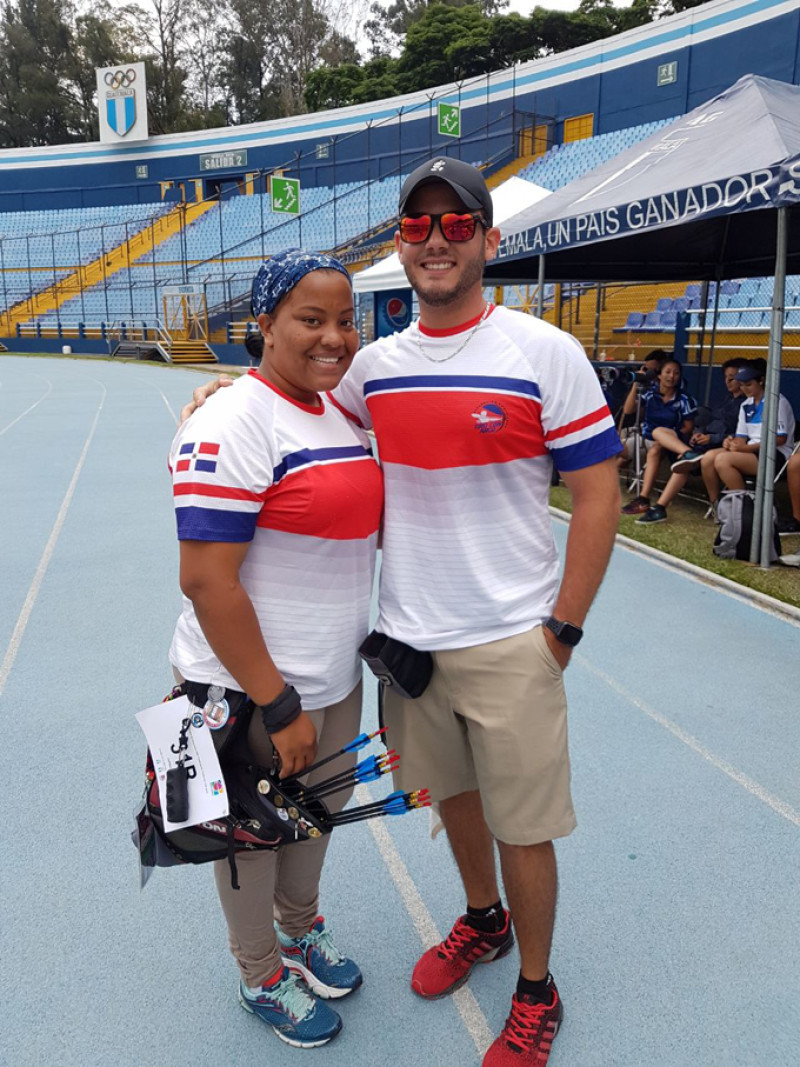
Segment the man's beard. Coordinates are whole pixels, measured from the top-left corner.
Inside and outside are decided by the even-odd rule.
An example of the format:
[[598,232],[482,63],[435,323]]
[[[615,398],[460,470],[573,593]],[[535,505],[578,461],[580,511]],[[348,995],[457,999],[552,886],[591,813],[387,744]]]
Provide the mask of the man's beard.
[[452,289],[433,288],[429,293],[421,283],[419,275],[424,278],[424,268],[414,268],[414,273],[418,275],[416,282],[411,282],[420,302],[432,307],[443,307],[457,302],[471,291],[476,284],[482,280],[485,266],[485,257],[481,255],[473,258],[463,265],[463,271],[461,277]]

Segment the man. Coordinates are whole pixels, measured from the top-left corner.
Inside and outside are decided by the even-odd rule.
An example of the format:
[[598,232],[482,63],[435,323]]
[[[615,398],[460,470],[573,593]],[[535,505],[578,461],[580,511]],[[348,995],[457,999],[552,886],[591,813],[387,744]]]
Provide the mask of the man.
[[[496,254],[501,233],[492,226],[492,200],[480,172],[462,161],[441,157],[413,171],[401,188],[396,248],[420,305],[420,320],[403,331],[360,350],[333,399],[377,437],[386,491],[378,630],[434,657],[433,678],[420,698],[407,702],[386,689],[383,710],[392,744],[401,752],[399,788],[410,782],[429,787],[440,812],[465,888],[467,909],[442,943],[424,954],[412,973],[412,989],[430,1000],[451,993],[466,981],[475,964],[499,958],[512,948],[511,917],[520,947],[521,970],[508,1021],[484,1059],[484,1067],[544,1065],[564,1012],[548,966],[556,903],[556,865],[552,839],[569,834],[575,825],[570,789],[563,673],[606,568],[616,531],[620,497],[614,460],[620,443],[594,372],[577,341],[547,323],[485,302],[482,287],[484,264]],[[562,583],[547,509],[552,457],[574,500]],[[496,840],[510,911],[501,904],[494,856]]]
[[[411,702],[386,689],[383,714],[393,744],[401,754],[401,788],[413,780],[432,789],[466,890],[467,909],[443,943],[425,953],[413,971],[412,986],[420,996],[436,999],[464,983],[475,964],[503,956],[513,944],[508,914],[501,904],[493,851],[495,840],[521,955],[521,972],[508,1023],[483,1060],[485,1066],[544,1064],[563,1014],[548,966],[556,899],[556,868],[552,838],[570,833],[575,824],[569,792],[565,702],[561,675],[607,565],[617,525],[618,485],[614,459],[620,445],[594,373],[576,341],[542,321],[486,303],[481,285],[485,262],[496,254],[501,233],[492,226],[492,200],[479,171],[461,161],[438,157],[412,172],[401,190],[395,247],[420,304],[420,322],[362,349],[334,397],[345,410],[375,431],[384,472],[386,498],[378,630],[434,656],[434,676],[422,696]],[[564,576],[560,588],[547,508],[551,454],[574,499]]]

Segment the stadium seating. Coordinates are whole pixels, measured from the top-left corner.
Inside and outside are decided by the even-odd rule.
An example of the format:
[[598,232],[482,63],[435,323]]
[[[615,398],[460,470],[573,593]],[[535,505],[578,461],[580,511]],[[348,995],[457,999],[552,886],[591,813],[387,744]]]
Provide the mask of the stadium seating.
[[553,191],[578,178],[621,152],[654,133],[674,119],[665,119],[553,147],[541,158],[519,172],[519,176]]
[[338,246],[385,222],[395,215],[398,189],[405,176],[395,176],[374,183],[346,183],[336,186],[301,189],[301,216],[274,215],[268,195],[232,196],[188,227],[183,234],[176,234],[139,259],[130,270],[119,271],[105,286],[99,285],[62,304],[58,317],[63,321],[117,322],[131,319],[152,321],[164,315],[155,291],[157,286],[191,283],[204,290],[209,311],[227,299],[240,296],[250,284],[255,266],[265,257],[287,246],[327,249]]

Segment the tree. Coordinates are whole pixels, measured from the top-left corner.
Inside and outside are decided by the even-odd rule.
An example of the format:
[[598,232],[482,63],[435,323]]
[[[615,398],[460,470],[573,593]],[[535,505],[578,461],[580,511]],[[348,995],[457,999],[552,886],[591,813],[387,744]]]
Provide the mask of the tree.
[[68,89],[72,35],[67,21],[68,9],[64,0],[18,0],[5,4],[0,25],[0,143],[7,148],[68,142],[77,139],[81,126],[80,110]]
[[223,86],[222,70],[225,56],[223,25],[220,15],[220,6],[217,0],[192,0],[186,24],[186,52],[191,58],[188,64],[187,90],[192,102],[196,115],[204,126],[224,125],[228,120],[228,103]]
[[106,0],[100,0],[91,13],[81,14],[76,17],[68,65],[70,80],[70,89],[80,115],[80,136],[84,141],[97,140],[99,136],[96,93],[96,69],[136,60],[135,36],[132,31],[132,9],[113,9]]
[[189,0],[149,0],[149,9],[132,8],[138,23],[138,31],[149,50],[142,57],[146,64],[148,95],[148,108],[151,121],[151,132],[166,133],[179,128],[183,110],[186,72],[181,62],[185,50],[189,7]]

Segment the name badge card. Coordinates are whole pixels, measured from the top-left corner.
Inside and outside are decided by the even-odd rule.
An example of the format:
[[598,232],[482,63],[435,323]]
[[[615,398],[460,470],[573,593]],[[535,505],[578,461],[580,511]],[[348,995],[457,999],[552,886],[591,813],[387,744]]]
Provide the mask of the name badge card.
[[[165,831],[169,832],[182,828],[229,815],[229,801],[219,761],[209,728],[201,711],[191,705],[187,696],[161,703],[137,713],[136,718],[145,735],[159,785]],[[165,804],[167,771],[178,765],[180,752],[179,741],[182,723],[187,717],[191,719],[183,765],[188,773],[189,818],[177,823],[168,821]]]

